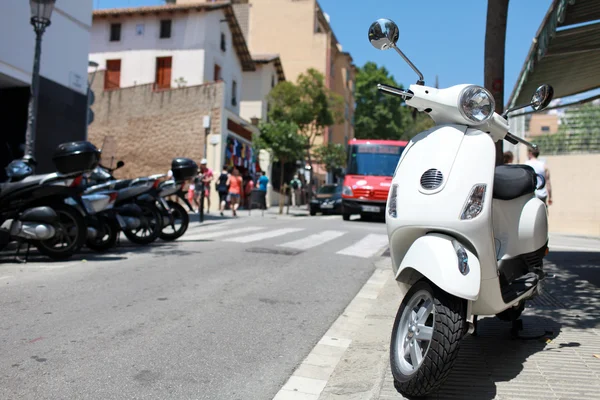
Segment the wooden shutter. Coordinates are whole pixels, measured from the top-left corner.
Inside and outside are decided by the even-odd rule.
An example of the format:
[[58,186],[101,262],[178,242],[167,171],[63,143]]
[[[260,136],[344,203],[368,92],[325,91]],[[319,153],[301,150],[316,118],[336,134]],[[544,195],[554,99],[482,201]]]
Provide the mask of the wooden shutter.
[[156,72],[155,85],[157,89],[169,89],[171,86],[171,77],[172,61],[172,57],[158,57],[156,60]]
[[222,80],[221,79],[221,69],[219,65],[215,64],[214,67],[214,76],[213,80],[216,81]]
[[120,86],[121,59],[115,60],[106,60],[106,68],[104,84],[104,89],[115,89],[120,87]]

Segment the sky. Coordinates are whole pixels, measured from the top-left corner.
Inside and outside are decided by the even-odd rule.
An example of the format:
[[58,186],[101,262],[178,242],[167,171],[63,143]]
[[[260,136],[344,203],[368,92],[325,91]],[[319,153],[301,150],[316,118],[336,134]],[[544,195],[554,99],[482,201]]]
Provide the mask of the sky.
[[[361,66],[369,60],[386,67],[398,82],[406,86],[416,82],[417,76],[394,50],[380,51],[370,45],[367,34],[370,24],[378,18],[389,18],[396,22],[400,32],[399,47],[424,75],[426,85],[434,86],[436,74],[441,88],[464,83],[483,85],[485,31],[487,7],[487,0],[318,0],[323,9],[330,17],[330,23],[338,40],[346,51],[350,52],[357,66]],[[510,96],[536,33],[552,0],[510,0],[506,41],[505,84],[505,104]],[[95,8],[130,7],[134,6],[163,4],[162,0],[93,0]]]

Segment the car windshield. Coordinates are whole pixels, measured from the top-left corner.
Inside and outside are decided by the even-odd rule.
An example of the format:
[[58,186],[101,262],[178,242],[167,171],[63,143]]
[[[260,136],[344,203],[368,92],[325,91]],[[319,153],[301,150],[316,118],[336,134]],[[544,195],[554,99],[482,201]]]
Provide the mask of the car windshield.
[[351,175],[389,176],[393,176],[395,170],[401,155],[405,147],[403,146],[381,145],[365,144],[363,145],[352,145],[349,149],[348,166],[347,173]]
[[338,185],[325,185],[319,189],[318,194],[333,194],[337,192]]

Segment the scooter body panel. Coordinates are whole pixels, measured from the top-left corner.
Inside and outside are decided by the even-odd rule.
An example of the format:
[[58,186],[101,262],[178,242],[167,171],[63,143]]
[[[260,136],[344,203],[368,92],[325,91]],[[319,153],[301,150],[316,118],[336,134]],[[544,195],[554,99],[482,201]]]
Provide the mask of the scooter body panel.
[[[480,268],[480,279],[488,279],[497,277],[497,268],[493,236],[492,217],[492,187],[494,176],[495,145],[490,136],[481,131],[458,125],[442,125],[424,132],[414,137],[402,156],[391,185],[398,185],[397,190],[390,190],[386,214],[386,221],[390,243],[390,250],[394,271],[401,283],[403,278],[403,261],[415,241],[431,232],[442,233],[455,238],[477,258]],[[462,211],[474,185],[486,184],[483,207],[479,215],[469,220],[461,220]],[[433,168],[437,169],[443,177],[441,187],[431,190],[425,190],[421,185],[421,178],[425,172]],[[392,217],[389,212],[390,198],[395,195],[397,217]],[[457,263],[449,259],[446,267],[457,270]],[[412,266],[415,270],[419,271],[424,266]]]
[[528,194],[508,201],[493,199],[494,236],[496,241],[497,260],[506,259],[533,252],[543,247],[548,242],[548,223],[546,205],[533,194]]
[[470,272],[464,276],[458,269],[459,260],[453,242],[457,240],[449,235],[434,233],[419,237],[414,241],[399,266],[397,278],[408,269],[413,269],[430,280],[436,285],[446,292],[458,297],[470,300],[476,300],[480,292],[480,266],[477,257],[469,250],[465,249],[468,257]]

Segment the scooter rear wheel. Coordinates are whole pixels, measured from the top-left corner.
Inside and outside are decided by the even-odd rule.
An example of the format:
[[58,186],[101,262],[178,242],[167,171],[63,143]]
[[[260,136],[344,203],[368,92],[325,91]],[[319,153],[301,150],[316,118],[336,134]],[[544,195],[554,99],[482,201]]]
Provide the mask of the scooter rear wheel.
[[142,220],[142,224],[139,228],[130,230],[131,229],[124,229],[123,232],[130,242],[141,245],[147,245],[155,241],[159,236],[162,230],[162,214],[156,206],[152,204],[147,203],[145,204],[139,204],[139,206],[142,210],[143,215]]
[[465,331],[465,304],[464,300],[452,296],[426,281],[422,280],[412,286],[402,301],[393,326],[390,351],[391,368],[397,390],[404,395],[415,397],[423,397],[437,390],[445,381],[453,365],[459,349],[459,345]]
[[[188,228],[189,224],[189,215],[185,209],[179,204],[170,200],[166,202],[172,210],[174,220],[179,220],[180,222],[179,227],[173,229],[173,226],[170,224],[164,227],[159,236],[162,240],[167,241],[171,241],[175,240],[184,235]],[[176,221],[173,225],[177,226]]]

